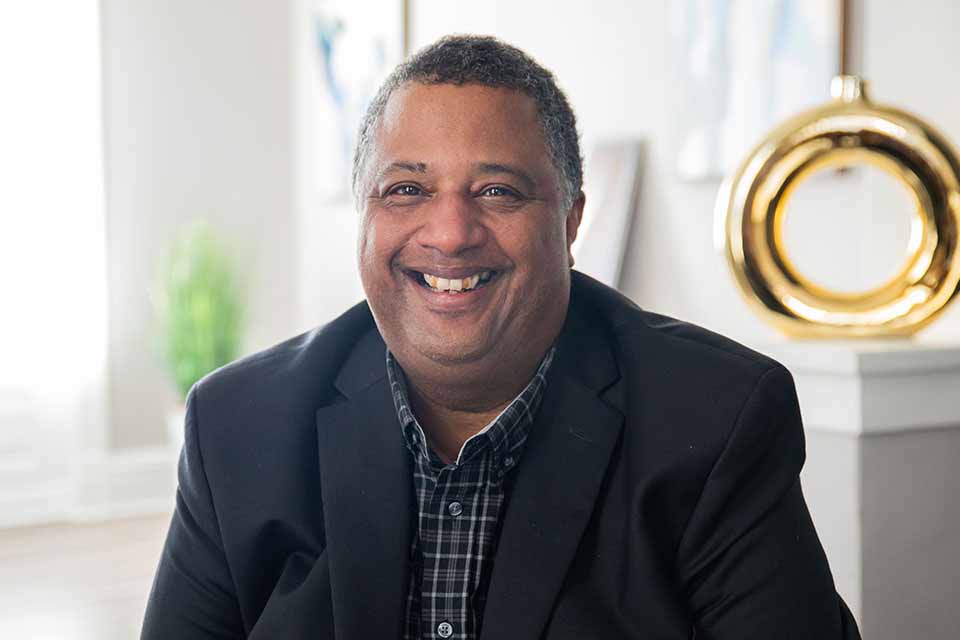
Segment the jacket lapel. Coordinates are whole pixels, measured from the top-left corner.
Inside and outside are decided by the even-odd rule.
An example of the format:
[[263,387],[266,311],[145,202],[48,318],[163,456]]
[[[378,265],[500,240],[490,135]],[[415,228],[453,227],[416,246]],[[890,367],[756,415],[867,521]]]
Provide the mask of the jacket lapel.
[[540,637],[594,507],[611,456],[623,426],[623,413],[602,398],[615,396],[616,387],[610,387],[618,377],[617,367],[608,343],[598,328],[589,326],[586,321],[573,317],[562,333],[554,368],[551,372],[543,402],[523,453],[504,519],[490,583],[481,636],[482,640],[507,639],[528,640]]
[[409,575],[409,554],[412,519],[415,509],[411,485],[412,479],[409,456],[404,444],[385,371],[385,346],[374,329],[361,341],[341,370],[336,385],[346,400],[317,410],[321,487],[335,627],[338,640],[397,637],[401,632]]

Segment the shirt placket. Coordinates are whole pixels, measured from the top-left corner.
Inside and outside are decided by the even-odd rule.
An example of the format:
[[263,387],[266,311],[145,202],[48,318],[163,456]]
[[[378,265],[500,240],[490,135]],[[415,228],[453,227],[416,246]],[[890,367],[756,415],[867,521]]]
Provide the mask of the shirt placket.
[[469,602],[474,590],[468,565],[476,551],[478,522],[473,518],[482,489],[477,482],[481,460],[477,459],[461,465],[449,465],[438,470],[434,487],[426,506],[430,515],[424,521],[429,528],[421,542],[425,542],[424,559],[429,568],[425,573],[421,591],[421,630],[424,638],[470,638],[476,622],[471,619],[473,612]]
[[551,348],[534,377],[524,390],[496,420],[466,443],[456,464],[446,466],[427,445],[424,433],[410,411],[403,374],[387,352],[387,370],[401,427],[415,465],[413,482],[418,504],[418,528],[411,545],[411,570],[404,639],[429,638],[473,640],[479,634],[504,499],[503,477],[515,467],[545,383],[545,375],[555,353]]

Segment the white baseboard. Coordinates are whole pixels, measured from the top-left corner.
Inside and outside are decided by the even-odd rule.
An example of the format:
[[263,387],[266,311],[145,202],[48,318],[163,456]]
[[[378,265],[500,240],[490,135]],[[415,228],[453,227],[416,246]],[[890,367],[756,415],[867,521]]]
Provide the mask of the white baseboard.
[[176,468],[178,452],[168,447],[146,447],[122,450],[85,457],[76,481],[77,498],[68,511],[68,519],[86,521],[172,512],[176,487]]
[[52,473],[40,473],[32,465],[28,465],[13,467],[4,466],[0,471],[0,528],[24,526],[62,520],[71,497],[68,474],[55,469]]
[[177,451],[170,447],[157,446],[99,452],[88,452],[68,461],[59,460],[0,462],[0,528],[69,521],[86,521],[169,513],[173,510],[176,485]]

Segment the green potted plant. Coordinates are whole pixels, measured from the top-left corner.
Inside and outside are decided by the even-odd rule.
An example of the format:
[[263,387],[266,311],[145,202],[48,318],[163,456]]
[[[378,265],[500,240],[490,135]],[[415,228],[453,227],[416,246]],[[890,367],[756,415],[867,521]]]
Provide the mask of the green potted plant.
[[184,403],[187,393],[194,383],[211,371],[235,359],[239,352],[243,311],[238,280],[231,261],[209,226],[204,223],[194,223],[185,228],[175,239],[166,264],[161,270],[155,297],[155,304],[162,336],[162,350],[180,398],[180,405],[168,415],[168,434],[173,444],[179,444],[182,439]]

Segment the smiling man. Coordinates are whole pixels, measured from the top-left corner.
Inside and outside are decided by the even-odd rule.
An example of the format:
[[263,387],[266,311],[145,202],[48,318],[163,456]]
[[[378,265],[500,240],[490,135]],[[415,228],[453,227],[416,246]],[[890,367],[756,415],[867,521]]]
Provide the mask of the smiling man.
[[837,593],[803,499],[798,478],[804,456],[803,434],[792,379],[780,364],[701,328],[641,310],[621,295],[572,270],[571,248],[583,211],[582,172],[575,118],[551,74],[520,51],[489,37],[445,37],[396,68],[368,109],[358,140],[353,177],[360,218],[359,266],[367,299],[328,325],[222,369],[196,384],[189,397],[177,505],[145,618],[142,638],[536,639],[617,638],[859,638],[855,623]]

